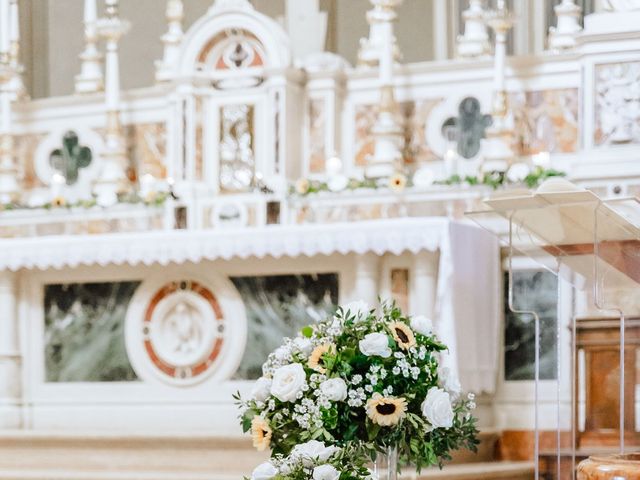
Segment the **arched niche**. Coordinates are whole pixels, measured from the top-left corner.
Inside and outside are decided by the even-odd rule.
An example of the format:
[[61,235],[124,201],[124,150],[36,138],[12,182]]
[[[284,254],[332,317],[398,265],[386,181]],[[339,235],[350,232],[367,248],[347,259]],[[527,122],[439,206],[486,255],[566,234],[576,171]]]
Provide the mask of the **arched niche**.
[[278,23],[269,17],[258,12],[247,2],[243,1],[218,2],[211,7],[205,16],[196,22],[187,33],[183,42],[178,71],[178,77],[188,77],[197,72],[209,72],[223,70],[282,69],[291,65],[291,53],[289,39],[286,33]]

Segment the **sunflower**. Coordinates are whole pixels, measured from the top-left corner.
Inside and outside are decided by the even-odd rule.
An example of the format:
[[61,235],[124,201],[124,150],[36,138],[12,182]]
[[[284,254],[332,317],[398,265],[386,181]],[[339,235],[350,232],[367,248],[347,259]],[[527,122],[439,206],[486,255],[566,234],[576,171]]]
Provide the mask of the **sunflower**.
[[401,322],[395,322],[390,325],[390,329],[392,333],[393,337],[397,343],[402,349],[407,350],[416,345],[415,337],[413,331],[405,324]]
[[62,207],[66,205],[66,201],[64,197],[60,196],[56,196],[51,202],[52,206],[57,207]]
[[403,398],[384,397],[379,393],[375,393],[367,403],[366,410],[367,415],[372,421],[372,422],[381,426],[392,426],[397,424],[405,415],[407,408],[407,401]]
[[389,188],[396,192],[402,192],[405,188],[407,184],[407,177],[401,173],[395,173],[389,180]]
[[265,419],[259,416],[254,416],[251,423],[251,433],[253,441],[253,446],[259,451],[264,451],[269,448],[272,435],[272,430],[269,425]]
[[335,352],[335,345],[331,344],[324,344],[318,346],[314,349],[309,357],[308,366],[312,369],[322,374],[326,373],[326,369],[324,365],[323,355],[328,354]]
[[305,178],[299,178],[295,185],[296,194],[297,193],[300,195],[304,195],[308,193],[311,185],[310,184],[309,180]]
[[157,196],[157,192],[153,191],[150,191],[146,193],[143,200],[147,203],[153,203],[156,199],[158,195]]

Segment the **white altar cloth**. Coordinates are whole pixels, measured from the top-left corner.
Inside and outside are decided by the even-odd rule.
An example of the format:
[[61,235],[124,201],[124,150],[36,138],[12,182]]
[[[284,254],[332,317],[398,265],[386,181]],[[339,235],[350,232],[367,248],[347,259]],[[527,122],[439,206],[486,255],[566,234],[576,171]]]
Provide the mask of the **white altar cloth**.
[[346,223],[264,227],[255,229],[151,232],[145,233],[38,237],[0,240],[0,270],[58,269],[95,265],[143,265],[194,262],[219,259],[310,256],[353,253],[400,254],[407,251],[415,254],[421,251],[440,252],[435,324],[438,335],[450,348],[449,368],[458,372],[464,389],[477,392],[494,392],[498,365],[500,291],[500,258],[497,240],[476,226],[443,218],[408,218]]

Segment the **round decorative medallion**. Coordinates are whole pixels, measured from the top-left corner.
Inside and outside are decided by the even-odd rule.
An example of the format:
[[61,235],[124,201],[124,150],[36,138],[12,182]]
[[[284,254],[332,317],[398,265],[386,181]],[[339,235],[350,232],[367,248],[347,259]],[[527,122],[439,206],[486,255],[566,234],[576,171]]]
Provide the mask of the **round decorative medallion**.
[[217,300],[211,291],[195,281],[181,281],[169,283],[156,292],[147,306],[142,326],[145,351],[154,365],[165,374],[171,377],[184,379],[198,376],[207,371],[215,361],[221,350],[224,339],[224,317]]
[[132,299],[127,313],[125,334],[127,353],[134,369],[141,379],[179,386],[195,385],[213,378],[228,378],[234,373],[242,357],[246,340],[246,318],[243,304],[236,289],[227,279],[216,276],[204,279],[191,275],[180,278],[158,278],[143,282]]

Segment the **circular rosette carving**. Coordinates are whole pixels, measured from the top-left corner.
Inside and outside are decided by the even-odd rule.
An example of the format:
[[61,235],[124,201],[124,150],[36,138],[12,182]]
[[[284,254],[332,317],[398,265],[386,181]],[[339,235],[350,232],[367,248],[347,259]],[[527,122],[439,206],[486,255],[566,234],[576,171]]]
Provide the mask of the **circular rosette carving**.
[[211,378],[228,378],[235,372],[242,355],[246,338],[246,318],[241,299],[232,284],[225,279],[194,280],[191,276],[184,279],[160,279],[144,282],[133,297],[126,319],[126,348],[134,370],[145,381],[156,381],[181,386],[195,385]]
[[192,378],[203,374],[213,365],[221,351],[224,340],[224,315],[214,294],[204,286],[194,281],[170,282],[155,293],[147,307],[142,325],[144,348],[155,367],[169,377],[180,379]]

